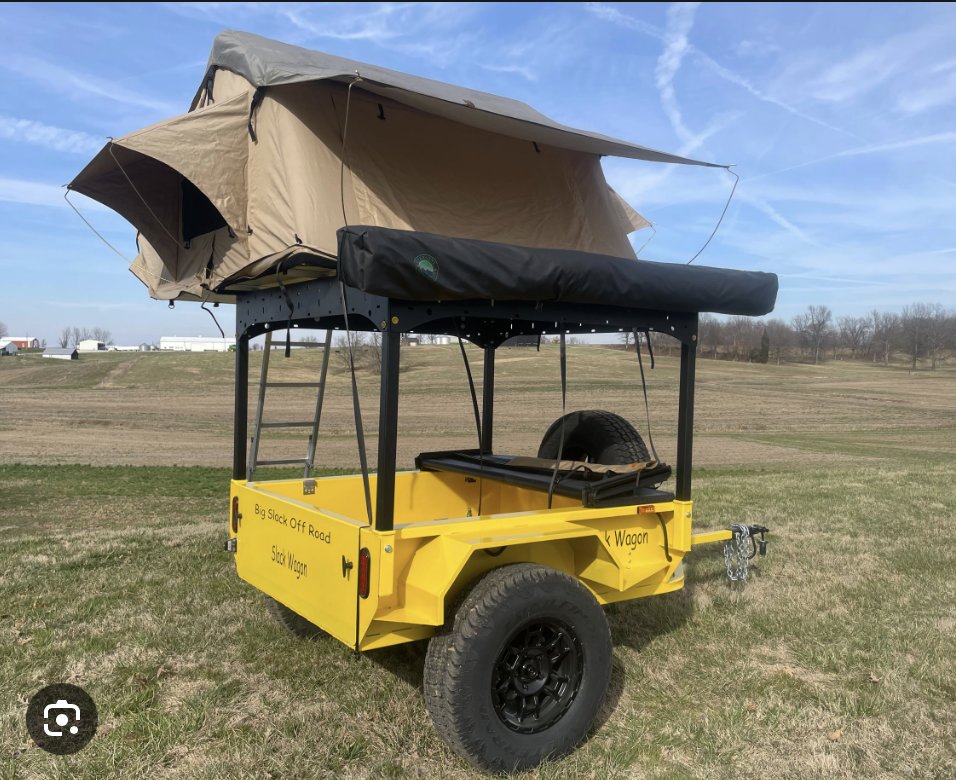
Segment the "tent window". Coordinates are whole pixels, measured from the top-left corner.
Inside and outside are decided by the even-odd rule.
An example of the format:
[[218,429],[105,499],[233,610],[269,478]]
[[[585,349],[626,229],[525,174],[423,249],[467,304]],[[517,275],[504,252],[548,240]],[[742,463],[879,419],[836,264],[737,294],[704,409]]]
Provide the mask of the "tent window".
[[182,217],[181,221],[184,241],[188,241],[200,235],[206,234],[226,226],[226,222],[221,214],[207,197],[188,179],[183,178],[181,183],[182,193]]

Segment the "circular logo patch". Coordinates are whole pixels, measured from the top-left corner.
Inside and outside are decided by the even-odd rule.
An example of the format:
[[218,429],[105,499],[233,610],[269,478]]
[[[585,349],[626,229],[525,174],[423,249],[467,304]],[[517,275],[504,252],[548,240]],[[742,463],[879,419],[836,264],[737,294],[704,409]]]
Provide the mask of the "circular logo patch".
[[96,733],[98,717],[96,707],[92,699],[82,688],[64,683],[56,683],[42,688],[29,701],[26,714],[26,723],[29,734],[37,746],[51,754],[64,755],[75,753],[87,745]]
[[428,254],[420,254],[414,258],[414,263],[417,271],[422,275],[432,281],[437,281],[439,270],[438,262],[436,258]]

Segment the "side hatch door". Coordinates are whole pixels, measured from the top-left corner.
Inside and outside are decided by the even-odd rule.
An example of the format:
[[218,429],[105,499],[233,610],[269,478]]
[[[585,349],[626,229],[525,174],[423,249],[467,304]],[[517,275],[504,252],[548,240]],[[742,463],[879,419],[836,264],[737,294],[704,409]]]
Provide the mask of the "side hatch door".
[[233,482],[232,490],[241,518],[238,524],[235,560],[239,577],[351,647],[357,643],[358,557],[361,529],[368,524],[323,511],[304,503],[252,484]]

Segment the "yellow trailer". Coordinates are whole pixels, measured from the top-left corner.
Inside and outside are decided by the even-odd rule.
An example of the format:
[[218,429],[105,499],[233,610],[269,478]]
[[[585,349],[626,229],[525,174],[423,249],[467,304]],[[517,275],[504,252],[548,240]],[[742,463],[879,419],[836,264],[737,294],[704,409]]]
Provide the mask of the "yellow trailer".
[[[627,235],[650,224],[609,187],[601,167],[602,156],[727,169],[560,124],[520,102],[228,30],[218,36],[189,112],[110,141],[67,186],[118,211],[136,227],[139,253],[130,268],[159,299],[236,304],[235,437],[228,541],[240,576],[268,596],[268,607],[288,629],[304,636],[329,635],[359,651],[428,638],[424,699],[437,729],[458,753],[487,770],[526,768],[570,751],[586,734],[607,691],[612,649],[603,604],[671,592],[684,584],[684,557],[699,543],[724,541],[730,577],[744,577],[747,559],[765,546],[762,527],[745,526],[694,536],[691,490],[695,353],[699,312],[760,316],[774,309],[776,275],[638,260]],[[650,332],[666,334],[681,344],[676,460],[672,470],[626,419],[600,410],[564,410],[533,453],[501,453],[493,447],[495,352],[508,339],[559,335],[563,399],[568,334],[618,334],[626,330],[650,343]],[[468,341],[484,350],[480,402],[462,346],[474,409],[477,448],[420,454],[412,471],[396,471],[396,446],[402,338],[427,334]],[[352,393],[361,475],[313,478],[332,335],[373,332],[381,343],[378,439],[370,468],[354,371]],[[316,382],[268,382],[272,333],[285,330],[286,352],[313,342],[292,340],[297,328],[326,330],[322,368]],[[314,414],[275,420],[262,417],[267,388],[314,386]],[[261,458],[262,434],[283,427],[308,431],[304,458]],[[252,439],[248,441],[250,339],[266,335]],[[262,480],[257,467],[293,463],[303,467],[300,480]]]
[[[237,299],[235,455],[228,550],[234,553],[238,575],[266,595],[268,608],[287,629],[303,637],[329,636],[360,652],[421,639],[429,641],[424,678],[426,703],[437,729],[457,753],[491,771],[525,768],[569,751],[585,736],[605,695],[611,667],[611,641],[603,605],[671,592],[684,586],[684,557],[700,544],[724,542],[731,579],[745,577],[748,559],[766,547],[764,526],[743,526],[695,535],[691,481],[697,313],[610,300],[606,303],[495,299],[474,295],[465,300],[398,300],[377,282],[363,286],[347,283],[350,233],[343,230],[339,280],[319,279],[289,287],[240,294]],[[564,414],[546,432],[535,457],[498,453],[493,446],[496,349],[509,337],[559,333],[562,387],[565,396],[567,333],[633,331],[638,345],[656,330],[681,343],[677,461],[672,471],[627,420],[603,410],[579,410]],[[395,469],[402,337],[440,332],[458,338],[472,395],[478,446],[474,449],[420,453],[413,470]],[[312,477],[332,331],[377,330],[382,350],[377,457],[374,471],[366,464],[362,415],[353,371],[353,403],[362,474]],[[258,459],[266,389],[269,363],[274,330],[286,328],[287,351],[297,328],[327,328],[315,419],[273,424],[311,427],[306,457],[279,461]],[[251,448],[247,450],[249,340],[263,333],[267,336]],[[257,480],[257,466],[293,462],[304,465],[302,478]],[[481,396],[472,381],[464,339],[483,348]],[[352,233],[368,247],[381,229],[363,228]],[[467,265],[471,241],[457,241],[457,262]],[[447,265],[451,250],[440,251]]]

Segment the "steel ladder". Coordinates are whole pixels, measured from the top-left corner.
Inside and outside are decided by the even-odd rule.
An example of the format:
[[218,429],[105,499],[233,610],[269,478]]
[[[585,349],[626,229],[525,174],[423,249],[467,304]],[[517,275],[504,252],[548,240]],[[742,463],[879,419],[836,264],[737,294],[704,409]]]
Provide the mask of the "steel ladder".
[[[327,329],[324,342],[300,341],[288,341],[287,345],[305,349],[323,348],[323,353],[319,382],[273,381],[268,380],[273,331],[266,332],[259,382],[258,396],[247,476],[248,481],[253,481],[256,468],[260,466],[268,466],[302,464],[304,468],[303,474],[304,478],[309,478],[314,467],[317,438],[324,398],[330,356],[333,330]],[[316,388],[317,394],[314,414],[312,420],[263,421],[263,417],[267,388]],[[259,459],[259,448],[263,430],[272,428],[310,428],[306,456],[297,458]]]

